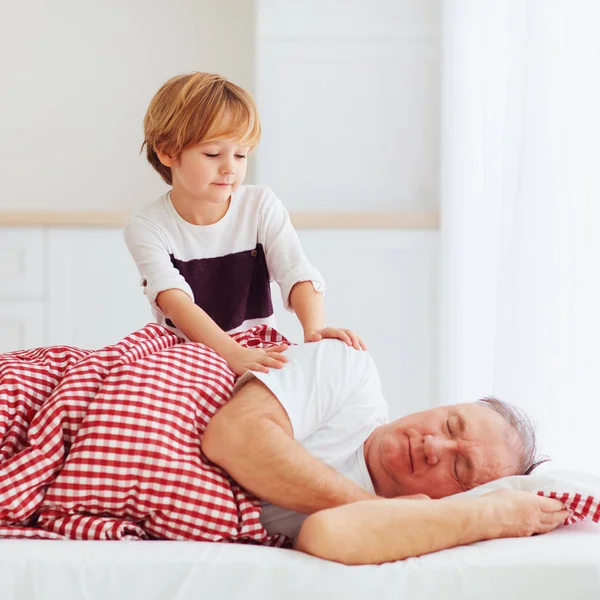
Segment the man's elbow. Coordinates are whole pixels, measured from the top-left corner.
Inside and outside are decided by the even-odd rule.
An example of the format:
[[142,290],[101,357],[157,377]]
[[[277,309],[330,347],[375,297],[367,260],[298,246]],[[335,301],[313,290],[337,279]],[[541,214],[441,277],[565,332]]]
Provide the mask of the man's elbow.
[[343,534],[338,527],[335,512],[331,510],[324,510],[311,514],[303,523],[294,544],[294,548],[305,553],[324,559],[350,565],[361,564],[359,559],[352,550],[351,546],[345,543],[341,538]]
[[212,462],[224,468],[230,455],[235,454],[236,450],[237,437],[239,437],[239,431],[235,427],[228,423],[229,419],[217,413],[207,425],[201,441],[201,449],[206,458]]
[[245,465],[248,459],[248,445],[255,446],[266,433],[265,425],[268,421],[259,417],[228,410],[226,405],[216,413],[206,427],[201,443],[201,449],[206,458],[227,471],[231,469]]

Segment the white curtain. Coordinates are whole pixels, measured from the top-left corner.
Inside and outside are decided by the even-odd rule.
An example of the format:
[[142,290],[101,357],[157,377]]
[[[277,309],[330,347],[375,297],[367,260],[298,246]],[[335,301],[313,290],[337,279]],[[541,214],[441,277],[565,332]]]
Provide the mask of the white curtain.
[[524,408],[537,424],[542,451],[555,459],[553,465],[600,473],[600,0],[444,0],[443,5],[443,34],[441,224],[440,404],[460,402],[491,394]]

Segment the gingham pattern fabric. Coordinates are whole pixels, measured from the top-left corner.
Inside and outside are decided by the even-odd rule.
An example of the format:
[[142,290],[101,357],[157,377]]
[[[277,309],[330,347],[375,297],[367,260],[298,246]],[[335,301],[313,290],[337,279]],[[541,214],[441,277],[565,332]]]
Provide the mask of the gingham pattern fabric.
[[541,496],[545,496],[558,499],[565,504],[565,508],[572,511],[573,515],[565,520],[565,525],[576,523],[584,519],[590,519],[597,524],[600,520],[600,499],[590,495],[577,493],[567,493],[538,491],[537,494]]
[[[282,536],[269,536],[260,522],[260,505],[257,499],[238,486],[220,469],[205,459],[200,450],[200,441],[209,418],[230,398],[235,378],[223,359],[204,345],[187,343],[160,325],[150,324],[116,344],[97,351],[58,347],[21,351],[0,355],[0,536],[60,539],[161,539],[241,542],[281,545],[287,542]],[[269,347],[286,340],[278,333],[263,325],[233,336],[244,347]]]

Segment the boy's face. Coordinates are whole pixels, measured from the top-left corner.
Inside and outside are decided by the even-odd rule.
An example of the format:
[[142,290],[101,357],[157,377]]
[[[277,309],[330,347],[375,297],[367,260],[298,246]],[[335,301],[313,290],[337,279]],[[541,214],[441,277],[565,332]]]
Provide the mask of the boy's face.
[[216,204],[225,203],[234,191],[238,189],[244,180],[247,168],[247,158],[250,148],[241,144],[238,140],[230,138],[218,138],[183,150],[177,160],[159,154],[160,161],[171,168],[173,185],[173,191],[182,199],[189,201]]

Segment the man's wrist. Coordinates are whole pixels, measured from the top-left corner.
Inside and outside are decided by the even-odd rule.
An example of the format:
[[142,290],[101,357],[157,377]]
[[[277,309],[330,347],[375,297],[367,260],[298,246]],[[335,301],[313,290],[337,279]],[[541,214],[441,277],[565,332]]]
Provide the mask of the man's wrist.
[[477,529],[478,539],[493,539],[502,536],[502,520],[499,515],[495,514],[492,504],[486,500],[485,495],[471,500],[473,507],[473,522]]

